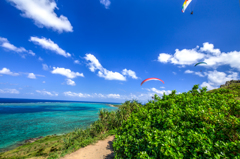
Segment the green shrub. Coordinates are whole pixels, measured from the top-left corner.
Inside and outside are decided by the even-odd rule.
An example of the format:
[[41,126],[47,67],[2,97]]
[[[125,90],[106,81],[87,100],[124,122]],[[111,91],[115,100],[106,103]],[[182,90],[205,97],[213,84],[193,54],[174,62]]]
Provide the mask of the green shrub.
[[201,158],[227,158],[236,158],[240,156],[240,120],[238,116],[240,113],[240,101],[235,100],[235,96],[225,89],[220,89],[213,93],[206,93],[206,86],[198,91],[198,85],[195,85],[191,91],[177,95],[175,90],[169,95],[163,95],[162,100],[155,94],[155,100],[148,103],[143,107],[139,107],[138,111],[133,112],[129,118],[129,119],[122,123],[122,126],[119,128],[113,144],[116,159],[135,158],[143,159],[148,158]]

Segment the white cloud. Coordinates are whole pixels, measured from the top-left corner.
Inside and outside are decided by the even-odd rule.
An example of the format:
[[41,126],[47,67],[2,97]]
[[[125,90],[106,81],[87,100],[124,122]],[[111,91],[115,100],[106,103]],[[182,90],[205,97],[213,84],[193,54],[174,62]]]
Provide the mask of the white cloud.
[[15,89],[0,89],[0,93],[4,93],[15,94],[19,94],[19,91]]
[[58,93],[54,92],[52,92],[52,93],[45,90],[39,91],[41,90],[36,90],[36,92],[41,94],[44,95],[54,96],[58,96]]
[[200,72],[195,72],[195,74],[201,77],[205,77],[205,75],[204,75]]
[[126,77],[125,77],[121,74],[118,72],[113,72],[106,69],[102,67],[102,66],[98,60],[94,55],[90,54],[86,54],[86,56],[84,57],[87,61],[91,61],[88,64],[90,70],[93,72],[96,70],[100,70],[98,72],[98,76],[101,77],[105,78],[107,80],[117,80],[126,81]]
[[17,47],[12,44],[5,38],[0,37],[0,44],[1,44],[0,46],[8,50],[15,51],[13,52],[19,53],[20,56],[24,58],[25,58],[26,54],[23,53],[27,53],[33,56],[35,56],[35,53],[30,50],[28,52],[25,48],[21,47]]
[[62,49],[50,39],[47,39],[43,37],[44,38],[32,37],[31,37],[29,41],[34,42],[34,43],[39,45],[46,49],[53,51],[57,54],[61,55],[65,57],[71,57],[71,54],[66,52],[66,51]]
[[43,70],[48,70],[48,65],[46,64],[42,64],[43,68]]
[[89,65],[89,69],[93,72],[98,69],[98,70],[102,71],[103,69],[102,65],[100,64],[98,60],[94,55],[90,54],[86,54],[86,56],[84,58],[88,61],[89,61],[91,62],[87,65]]
[[203,87],[207,86],[208,91],[209,90],[216,89],[219,87],[215,87],[210,84],[211,83],[204,82],[199,86]]
[[56,67],[58,68],[54,67],[53,66],[53,71],[50,73],[55,74],[59,74],[67,77],[71,79],[76,78],[78,76],[84,77],[83,73],[75,72],[73,72],[69,69],[62,68]]
[[135,72],[131,70],[124,69],[122,72],[123,75],[127,75],[133,78],[134,79],[138,79],[138,77],[137,77]]
[[183,73],[195,73],[193,72],[195,71],[187,70]]
[[213,44],[209,44],[208,42],[204,43],[203,42],[203,47],[200,48],[200,51],[203,51],[204,53],[204,51],[212,53],[215,55],[218,55],[222,52],[218,49],[214,49],[214,45]]
[[97,97],[102,98],[106,98],[106,96],[100,93],[99,94],[95,93],[94,92],[94,96]]
[[208,73],[206,73],[207,79],[208,77],[208,82],[203,82],[200,86],[202,87],[207,86],[208,88],[208,90],[215,89],[215,88],[219,88],[220,85],[225,84],[226,81],[235,80],[239,79],[238,78],[238,73],[236,72],[232,72],[228,74],[230,75],[227,75],[227,74],[223,72],[219,72],[215,70],[213,71],[208,71]]
[[99,94],[95,93],[91,94],[93,95],[88,94],[84,93],[86,94],[81,93],[77,93],[69,91],[65,92],[64,93],[65,96],[76,97],[91,98],[110,98],[119,99],[122,97],[118,94],[108,94],[104,95],[100,93]]
[[118,94],[108,94],[107,97],[110,98],[120,98],[120,95]]
[[35,23],[38,27],[43,28],[44,26],[48,28],[52,28],[52,29],[57,31],[61,33],[61,32],[65,31],[68,32],[72,32],[73,30],[71,24],[68,19],[68,18],[62,15],[61,14],[59,18],[57,15],[54,11],[54,9],[58,9],[57,6],[56,2],[53,0],[28,0],[26,3],[26,0],[6,0],[12,3],[16,8],[22,11],[21,17],[22,16],[28,18],[33,19]]
[[2,44],[2,48],[3,47],[10,50],[17,52],[26,52],[27,50],[26,49],[22,47],[18,48],[15,46],[7,42],[6,42]]
[[205,77],[207,74],[206,73],[202,74],[201,72],[196,72],[189,70],[187,70],[183,73],[190,73],[188,74],[193,73],[196,75],[197,75],[201,77]]
[[4,68],[1,70],[0,69],[0,74],[4,74],[14,76],[18,76],[19,74],[18,73],[14,73],[9,70],[10,69]]
[[176,75],[176,72],[173,72],[174,75]]
[[106,9],[108,9],[111,3],[110,0],[100,0],[100,3],[104,5]]
[[75,86],[76,85],[74,81],[70,79],[67,79],[67,85]]
[[125,81],[126,79],[124,76],[117,72],[107,71],[109,70],[103,69],[103,72],[99,71],[98,72],[98,76],[101,77],[105,78],[107,80],[118,80]]
[[46,83],[44,80],[42,83]]
[[65,97],[66,96],[76,97],[80,97],[87,98],[85,97],[90,97],[92,96],[88,94],[76,93],[69,91],[68,92],[64,92]]
[[29,73],[28,76],[28,78],[32,79],[36,79],[36,75],[35,77],[34,73]]
[[164,53],[160,53],[162,54],[159,54],[158,59],[159,62],[166,63],[169,61],[172,56],[168,54]]
[[157,94],[162,95],[165,93],[166,95],[171,93],[173,91],[167,90],[168,91],[164,90],[159,90],[155,88],[152,88],[149,90]]
[[7,38],[0,37],[0,42],[8,42]]
[[76,64],[80,64],[79,60],[74,60],[75,65]]
[[202,44],[204,45],[199,50],[199,46],[193,49],[186,49],[180,50],[176,49],[174,55],[171,55],[164,53],[159,54],[158,61],[164,63],[165,63],[169,62],[173,64],[182,65],[181,67],[183,67],[186,65],[193,65],[197,63],[198,62],[205,62],[208,64],[206,65],[199,65],[196,67],[211,67],[215,69],[220,66],[223,65],[228,65],[232,68],[237,69],[240,71],[240,51],[232,51],[225,53],[220,51],[220,49],[214,49],[214,45],[207,42]]
[[33,56],[35,56],[35,53],[31,50],[29,50],[28,53]]
[[43,61],[43,60],[40,56],[38,59],[39,61]]

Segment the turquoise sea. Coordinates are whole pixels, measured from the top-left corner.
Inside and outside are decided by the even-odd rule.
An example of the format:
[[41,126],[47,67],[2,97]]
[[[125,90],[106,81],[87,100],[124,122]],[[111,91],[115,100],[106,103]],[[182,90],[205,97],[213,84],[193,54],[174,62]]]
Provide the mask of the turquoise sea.
[[[0,98],[0,151],[8,150],[16,147],[20,143],[30,138],[34,138],[42,136],[67,133],[72,131],[76,128],[85,128],[98,119],[98,114],[100,109],[104,108],[110,111],[115,111],[119,108],[111,107],[105,103],[84,102],[54,101],[38,100],[34,100],[14,99],[6,99]],[[110,104],[117,104],[115,103],[107,103]]]

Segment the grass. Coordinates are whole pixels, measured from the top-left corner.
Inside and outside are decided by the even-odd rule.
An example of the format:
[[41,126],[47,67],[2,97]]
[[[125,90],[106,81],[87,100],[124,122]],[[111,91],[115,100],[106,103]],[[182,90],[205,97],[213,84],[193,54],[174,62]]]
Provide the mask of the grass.
[[[106,138],[111,135],[115,135],[116,139],[113,144],[115,153],[115,158],[121,159],[122,158],[193,158],[197,156],[202,156],[202,158],[234,158],[230,155],[236,156],[240,156],[239,130],[240,126],[239,115],[240,103],[236,100],[240,100],[240,84],[232,84],[225,88],[215,89],[207,92],[204,88],[197,92],[198,85],[195,85],[191,91],[177,95],[175,90],[169,95],[165,95],[161,98],[155,95],[155,100],[150,101],[144,105],[135,100],[127,101],[121,105],[117,105],[119,110],[109,112],[104,109],[100,110],[99,115],[99,119],[93,123],[86,129],[76,129],[72,132],[64,135],[58,136],[54,135],[45,137],[34,142],[26,144],[12,150],[0,154],[0,159],[20,159],[24,158],[41,159],[54,159],[62,157],[81,148]],[[221,144],[216,150],[210,143]],[[195,142],[194,138],[202,139]],[[203,152],[208,150],[207,155]],[[205,110],[205,114],[200,112]],[[225,156],[220,153],[225,153]],[[182,146],[179,146],[180,142]]]

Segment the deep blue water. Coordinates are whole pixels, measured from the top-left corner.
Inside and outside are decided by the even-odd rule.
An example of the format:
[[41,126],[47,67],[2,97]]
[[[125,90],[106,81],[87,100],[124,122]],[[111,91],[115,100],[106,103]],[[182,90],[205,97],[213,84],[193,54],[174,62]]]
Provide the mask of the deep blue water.
[[[43,100],[21,99],[8,99],[0,98],[0,151],[3,151],[5,149],[13,148],[19,143],[30,138],[35,138],[40,136],[44,136],[56,134],[60,134],[67,133],[72,131],[76,128],[85,128],[98,119],[98,114],[100,109],[104,108],[110,111],[114,111],[118,109],[118,108],[108,106],[106,103],[86,102],[80,102],[58,101]],[[107,103],[110,104],[118,104],[116,103]]]

